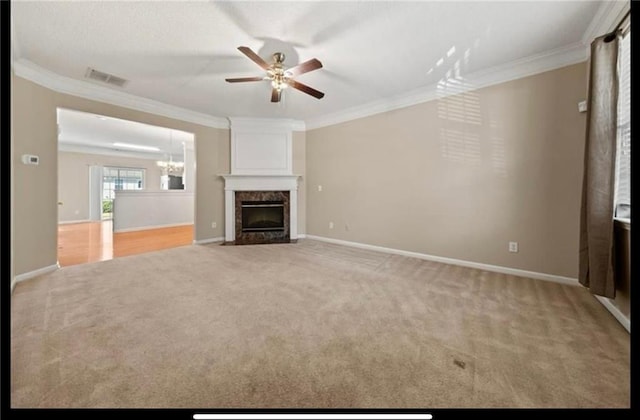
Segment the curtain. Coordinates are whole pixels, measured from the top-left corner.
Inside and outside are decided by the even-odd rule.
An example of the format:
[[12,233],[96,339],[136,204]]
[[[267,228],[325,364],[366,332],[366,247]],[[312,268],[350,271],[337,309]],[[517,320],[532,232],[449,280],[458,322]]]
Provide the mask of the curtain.
[[615,298],[615,287],[613,267],[613,227],[616,149],[617,141],[618,59],[619,37],[617,33],[598,37],[591,44],[589,75],[585,158],[580,225],[579,282],[595,294],[611,298]]

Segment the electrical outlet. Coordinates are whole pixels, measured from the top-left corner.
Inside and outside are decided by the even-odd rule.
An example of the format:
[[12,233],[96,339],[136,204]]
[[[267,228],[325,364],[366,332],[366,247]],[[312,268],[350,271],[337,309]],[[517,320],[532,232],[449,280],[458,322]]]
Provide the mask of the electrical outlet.
[[334,224],[333,222],[329,222],[329,229],[333,229],[334,228]]
[[578,108],[579,112],[586,112],[587,110],[587,104],[586,100],[585,100],[578,102]]
[[509,252],[517,253],[518,251],[518,242],[509,242]]
[[322,190],[322,185],[318,185],[317,188],[320,193]]
[[216,222],[212,222],[211,226],[212,228],[216,228],[217,227],[217,223]]

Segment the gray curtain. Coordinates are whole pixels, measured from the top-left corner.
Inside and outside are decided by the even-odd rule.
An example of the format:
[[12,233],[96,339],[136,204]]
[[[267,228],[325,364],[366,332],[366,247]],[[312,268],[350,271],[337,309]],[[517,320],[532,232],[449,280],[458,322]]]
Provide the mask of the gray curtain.
[[618,73],[617,75],[619,38],[618,34],[599,37],[592,42],[591,49],[589,73],[585,160],[582,197],[579,266],[579,282],[595,294],[611,298],[615,298],[615,288],[613,266],[613,232],[615,173],[617,129]]

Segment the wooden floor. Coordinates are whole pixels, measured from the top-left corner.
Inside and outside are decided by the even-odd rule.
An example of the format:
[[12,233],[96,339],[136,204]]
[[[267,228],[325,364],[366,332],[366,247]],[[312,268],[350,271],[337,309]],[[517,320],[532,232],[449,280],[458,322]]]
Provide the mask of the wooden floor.
[[137,254],[191,244],[193,240],[193,225],[189,225],[173,227],[152,229],[130,232],[112,233],[112,220],[105,221],[68,224],[61,224],[58,228],[58,261],[61,267],[106,260],[124,256]]

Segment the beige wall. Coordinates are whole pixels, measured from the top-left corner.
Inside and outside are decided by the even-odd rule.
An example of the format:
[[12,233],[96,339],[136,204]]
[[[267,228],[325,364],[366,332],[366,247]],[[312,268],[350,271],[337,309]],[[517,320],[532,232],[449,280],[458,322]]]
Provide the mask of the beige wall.
[[[578,113],[577,104],[586,97],[586,63],[575,65],[397,110],[310,131],[306,134],[307,206],[307,234],[315,235],[445,257],[575,278],[577,274],[579,218],[586,113]],[[508,241],[518,241],[519,253],[508,253]],[[334,229],[328,229],[329,222],[334,222]]]
[[58,201],[62,203],[58,208],[58,222],[89,220],[89,167],[94,165],[99,166],[109,166],[139,168],[145,169],[145,190],[160,190],[160,179],[162,172],[154,160],[105,155],[58,151]]
[[[14,175],[11,181],[14,187],[14,195],[12,203],[12,224],[14,231],[12,247],[13,273],[17,275],[56,264],[57,257],[57,138],[56,106],[54,93],[33,84],[12,76],[11,89],[13,142],[12,155],[12,163]],[[24,165],[21,161],[22,154],[34,154],[40,157],[39,165]]]

